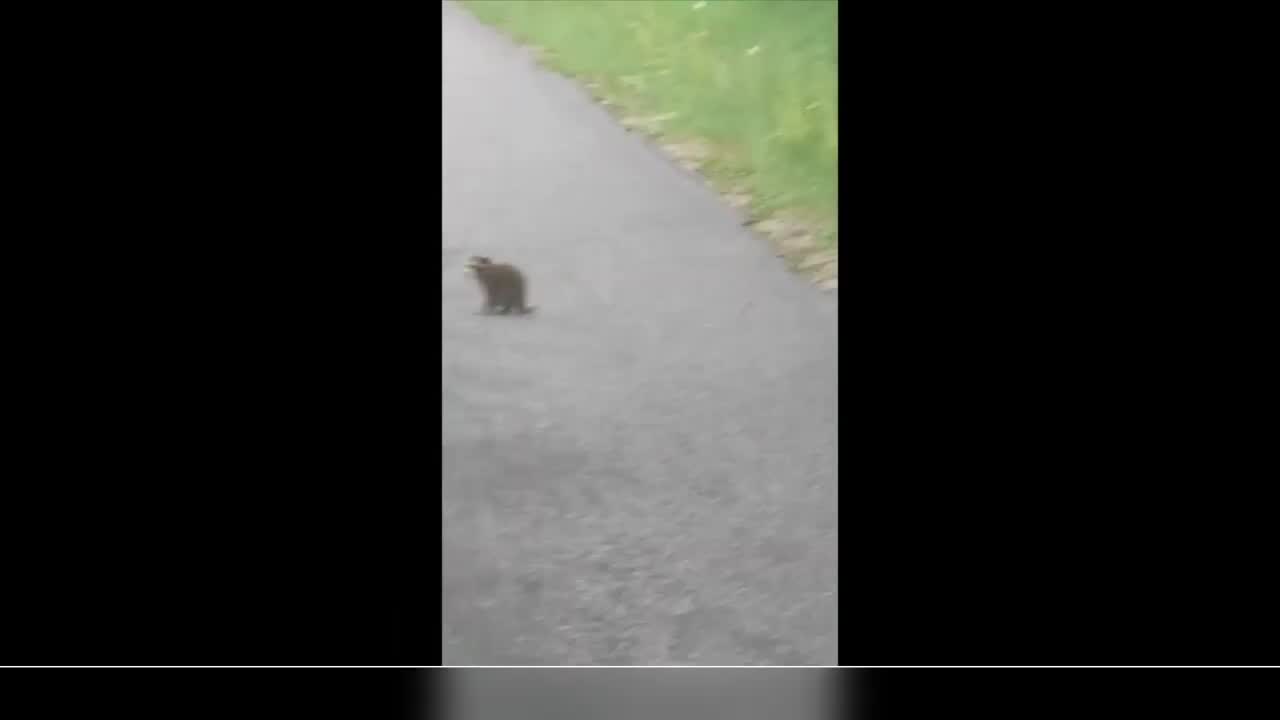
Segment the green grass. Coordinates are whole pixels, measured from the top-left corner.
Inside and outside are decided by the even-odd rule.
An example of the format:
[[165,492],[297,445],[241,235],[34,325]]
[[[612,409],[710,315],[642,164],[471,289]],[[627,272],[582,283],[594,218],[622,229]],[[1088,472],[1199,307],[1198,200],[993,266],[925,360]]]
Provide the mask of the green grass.
[[658,135],[671,140],[698,139],[715,150],[702,171],[723,191],[742,186],[751,193],[753,214],[761,218],[782,210],[814,227],[822,244],[835,245],[837,230],[837,157],[838,153],[836,0],[464,0],[463,4],[480,19],[499,28],[521,42],[543,48],[547,65],[587,83],[626,117],[664,117]]

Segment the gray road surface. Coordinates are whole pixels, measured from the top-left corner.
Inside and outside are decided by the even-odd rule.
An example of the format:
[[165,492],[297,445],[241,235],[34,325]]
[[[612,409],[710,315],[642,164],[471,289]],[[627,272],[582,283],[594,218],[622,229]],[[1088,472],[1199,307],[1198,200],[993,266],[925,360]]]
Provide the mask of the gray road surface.
[[[442,385],[444,661],[448,665],[834,664],[837,651],[837,299],[789,273],[764,241],[740,226],[741,218],[700,181],[623,128],[571,81],[537,68],[528,54],[450,3],[443,6],[443,171]],[[462,266],[471,253],[513,261],[526,269],[537,314],[529,317],[479,317],[480,293]]]

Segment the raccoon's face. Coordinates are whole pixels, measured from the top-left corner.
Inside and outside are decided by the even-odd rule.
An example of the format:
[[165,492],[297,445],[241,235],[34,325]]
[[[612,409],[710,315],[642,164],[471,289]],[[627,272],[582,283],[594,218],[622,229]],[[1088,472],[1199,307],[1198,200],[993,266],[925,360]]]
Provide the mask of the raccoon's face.
[[492,260],[486,256],[471,256],[466,266],[468,270],[475,271],[481,266],[492,265]]

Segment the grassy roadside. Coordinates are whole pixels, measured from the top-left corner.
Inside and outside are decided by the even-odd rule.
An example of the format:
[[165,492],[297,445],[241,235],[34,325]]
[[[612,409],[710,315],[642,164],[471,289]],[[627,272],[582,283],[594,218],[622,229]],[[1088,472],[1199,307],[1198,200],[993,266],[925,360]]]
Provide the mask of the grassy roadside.
[[538,49],[544,64],[580,80],[629,125],[654,135],[681,163],[704,174],[733,204],[748,207],[759,230],[774,239],[793,264],[811,270],[817,280],[834,286],[838,226],[836,189],[838,141],[837,102],[836,0],[462,0],[462,4],[481,20]]

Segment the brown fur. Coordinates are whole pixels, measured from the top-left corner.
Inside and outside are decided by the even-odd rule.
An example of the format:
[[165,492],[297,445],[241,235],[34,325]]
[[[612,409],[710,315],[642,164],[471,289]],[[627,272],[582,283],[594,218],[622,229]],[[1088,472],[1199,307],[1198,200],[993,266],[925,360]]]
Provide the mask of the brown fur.
[[472,272],[483,289],[485,297],[482,314],[505,314],[513,312],[517,314],[525,314],[533,312],[534,308],[526,305],[526,282],[523,273],[513,265],[502,263],[494,263],[488,256],[472,256],[466,267]]

